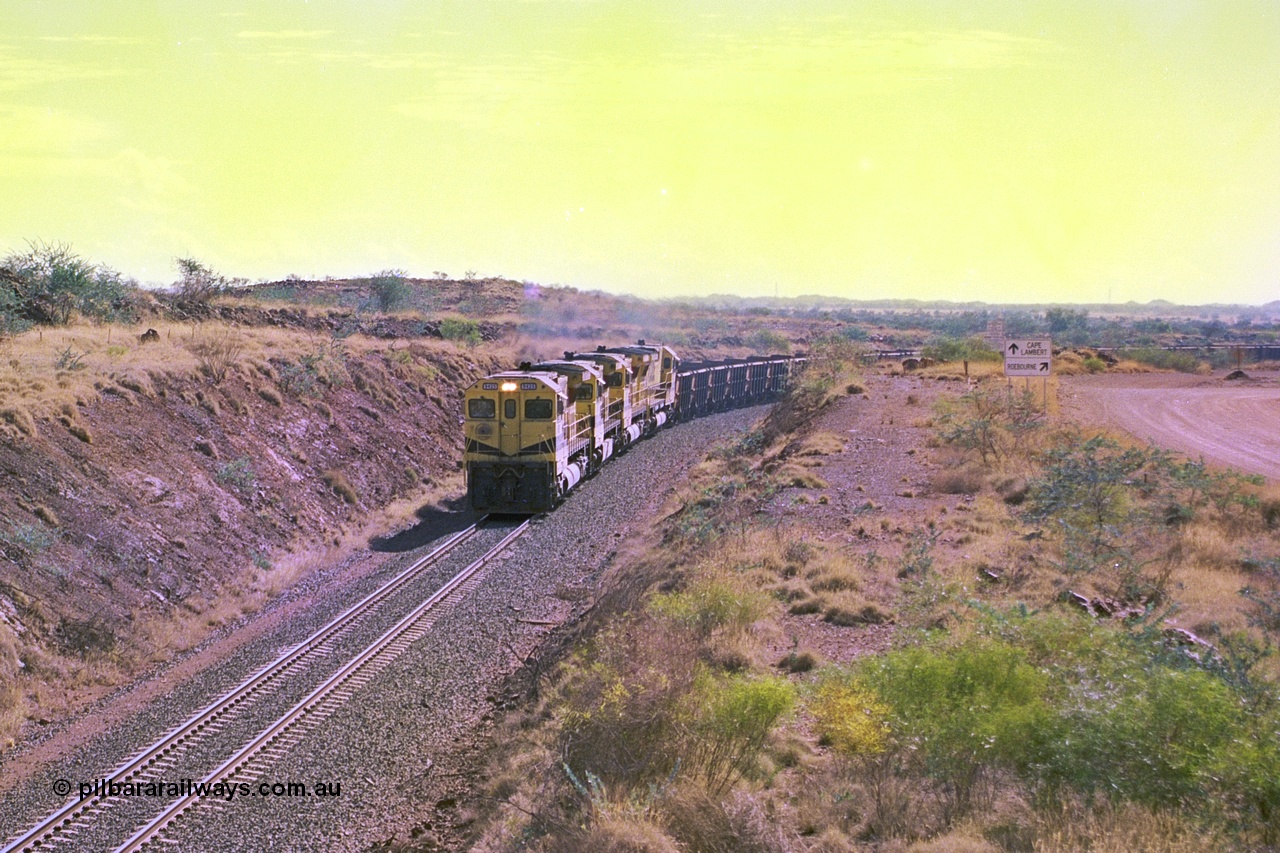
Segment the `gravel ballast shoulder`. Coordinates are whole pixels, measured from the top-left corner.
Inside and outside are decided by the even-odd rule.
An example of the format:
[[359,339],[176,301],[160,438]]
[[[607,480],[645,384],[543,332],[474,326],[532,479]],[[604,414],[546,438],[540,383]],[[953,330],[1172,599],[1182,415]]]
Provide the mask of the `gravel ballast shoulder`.
[[[482,744],[494,710],[494,693],[555,625],[578,616],[594,597],[594,587],[625,535],[654,514],[664,497],[716,440],[728,438],[749,427],[765,410],[757,408],[722,413],[664,431],[637,446],[580,487],[556,512],[539,521],[513,548],[488,568],[482,588],[438,619],[431,632],[251,784],[302,782],[312,791],[318,782],[341,786],[336,797],[251,796],[203,805],[166,833],[182,850],[362,850],[390,837],[406,838],[412,825],[447,833],[468,822],[469,759]],[[286,645],[301,639],[354,599],[354,589],[337,601],[320,596],[320,605],[188,683],[176,685],[162,704],[138,709],[138,715],[64,759],[53,762],[5,795],[0,815],[4,838],[14,836],[60,803],[48,790],[53,779],[77,781],[100,777]],[[389,562],[354,587],[373,586],[417,554],[408,554]]]

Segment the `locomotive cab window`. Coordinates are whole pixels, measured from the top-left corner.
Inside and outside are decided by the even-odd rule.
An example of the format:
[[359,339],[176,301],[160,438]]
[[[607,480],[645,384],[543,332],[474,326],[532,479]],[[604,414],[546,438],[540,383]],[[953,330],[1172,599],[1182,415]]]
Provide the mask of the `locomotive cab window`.
[[672,361],[670,357],[663,358],[663,370],[670,370],[672,365]]
[[514,399],[508,399],[504,401],[504,418],[509,419],[513,419],[517,417],[517,401]]
[[587,383],[583,383],[576,388],[575,395],[575,401],[586,401],[588,402],[592,400],[592,389],[591,385]]
[[525,419],[532,420],[550,420],[553,416],[553,412],[552,401],[548,399],[527,399],[525,402]]
[[471,418],[493,418],[496,413],[495,401],[490,398],[475,398],[468,401],[468,416]]
[[607,378],[607,384],[612,387],[621,387],[623,384],[623,374],[620,372],[611,373]]

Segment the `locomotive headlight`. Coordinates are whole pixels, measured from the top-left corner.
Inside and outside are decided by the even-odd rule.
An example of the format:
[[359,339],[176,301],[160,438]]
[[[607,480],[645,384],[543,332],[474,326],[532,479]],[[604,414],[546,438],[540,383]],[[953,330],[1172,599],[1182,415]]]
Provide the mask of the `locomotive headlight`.
[[504,382],[501,386],[501,391],[506,392],[512,392],[517,390],[517,383],[513,382]]

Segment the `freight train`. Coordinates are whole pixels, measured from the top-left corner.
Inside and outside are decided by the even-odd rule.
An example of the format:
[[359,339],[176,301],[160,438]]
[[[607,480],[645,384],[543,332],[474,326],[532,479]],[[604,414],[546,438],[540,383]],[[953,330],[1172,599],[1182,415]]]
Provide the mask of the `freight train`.
[[565,352],[563,359],[521,364],[518,369],[486,376],[464,391],[464,457],[469,503],[476,512],[530,514],[552,510],[580,481],[595,474],[607,461],[668,424],[735,407],[769,401],[780,396],[805,356],[775,356],[683,364],[670,346],[646,344],[643,339],[636,344],[579,353]]

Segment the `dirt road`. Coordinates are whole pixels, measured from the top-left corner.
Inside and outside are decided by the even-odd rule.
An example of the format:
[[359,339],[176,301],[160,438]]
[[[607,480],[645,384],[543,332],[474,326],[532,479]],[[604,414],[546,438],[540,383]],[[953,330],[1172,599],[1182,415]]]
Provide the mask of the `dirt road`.
[[1084,423],[1099,423],[1116,427],[1170,449],[1280,481],[1280,378],[1270,372],[1261,372],[1246,380],[1223,380],[1221,372],[1209,377],[1178,374],[1145,374],[1062,377],[1061,393],[1064,411]]

